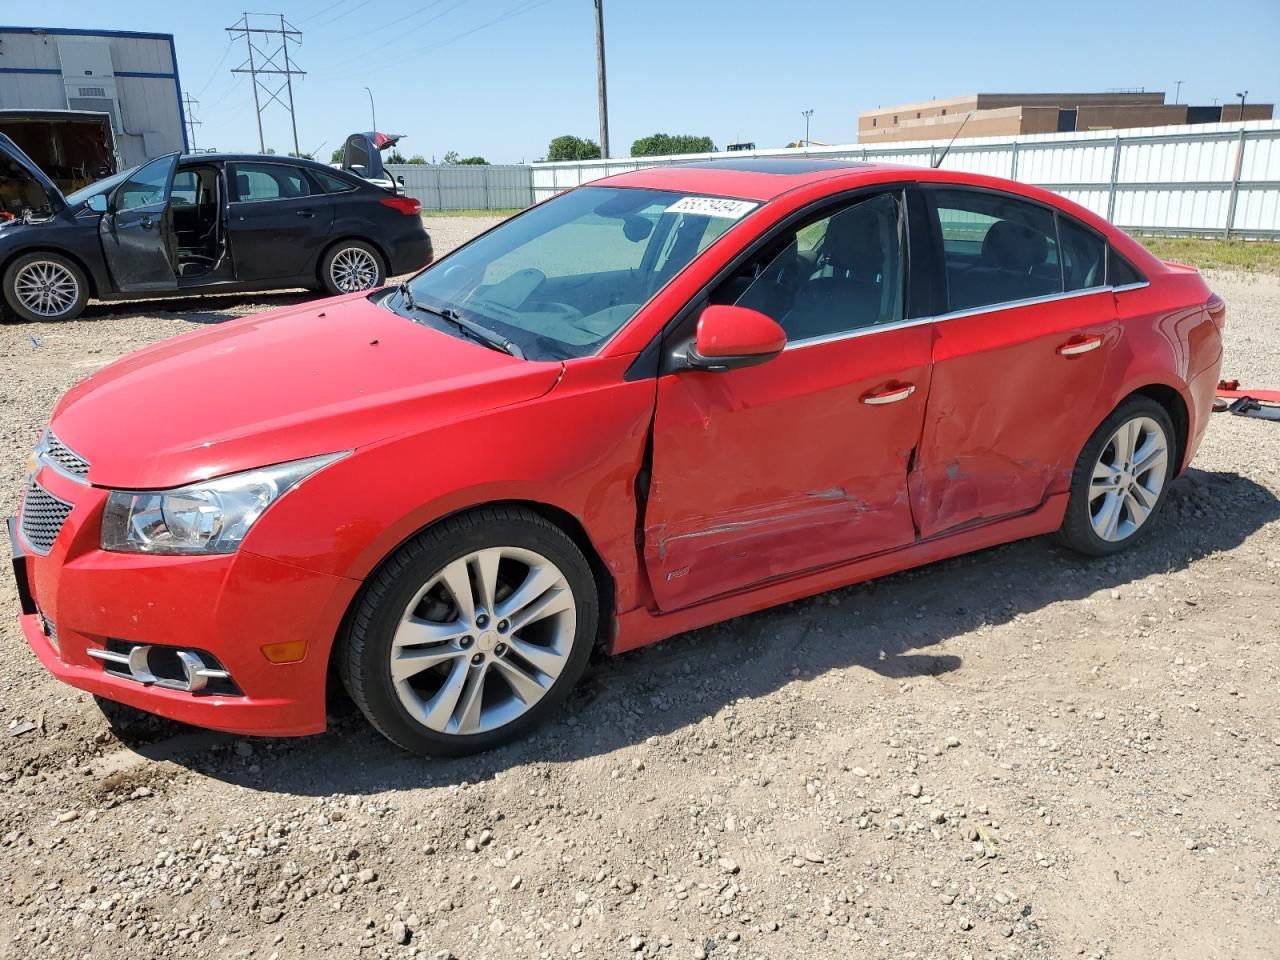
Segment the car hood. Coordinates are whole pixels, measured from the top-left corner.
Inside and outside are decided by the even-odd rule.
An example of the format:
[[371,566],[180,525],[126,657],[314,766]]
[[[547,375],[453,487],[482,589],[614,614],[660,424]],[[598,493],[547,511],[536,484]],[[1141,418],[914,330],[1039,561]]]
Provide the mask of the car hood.
[[250,316],[165,341],[112,363],[73,388],[56,407],[50,429],[63,443],[89,462],[89,483],[114,488],[166,488],[260,466],[354,448],[390,437],[541,396],[553,387],[563,371],[560,363],[527,362],[413,322],[358,295]]

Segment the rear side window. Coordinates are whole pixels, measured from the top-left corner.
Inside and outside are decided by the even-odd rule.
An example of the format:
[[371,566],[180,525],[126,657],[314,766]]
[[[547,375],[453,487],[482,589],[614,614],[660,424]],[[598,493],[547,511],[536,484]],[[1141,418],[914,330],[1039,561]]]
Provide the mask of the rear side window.
[[233,168],[233,181],[236,200],[243,202],[286,199],[311,195],[310,184],[302,170],[288,165],[276,164],[236,163]]
[[1063,289],[1054,212],[1046,208],[1002,194],[960,190],[930,191],[942,242],[949,311],[964,310],[1060,293]]
[[1059,240],[1061,247],[1064,285],[1067,292],[1104,286],[1106,282],[1106,243],[1101,237],[1067,217],[1059,214],[1058,219]]
[[1117,287],[1143,282],[1144,278],[1121,256],[1108,246],[1107,258],[1107,284]]
[[339,176],[314,169],[308,170],[318,183],[322,191],[328,193],[335,193],[344,192],[355,189],[356,184]]

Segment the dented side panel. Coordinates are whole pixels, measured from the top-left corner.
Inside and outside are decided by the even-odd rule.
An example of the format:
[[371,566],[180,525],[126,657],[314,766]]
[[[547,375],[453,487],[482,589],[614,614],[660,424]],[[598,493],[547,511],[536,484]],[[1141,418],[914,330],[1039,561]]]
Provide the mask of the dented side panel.
[[[1052,493],[1066,491],[1078,451],[1109,407],[1099,413],[1109,360],[1121,337],[1113,294],[1105,288],[1091,294],[943,320],[935,324],[933,381],[921,441],[910,483],[912,506],[921,537],[927,538],[962,525],[1032,509]],[[1063,356],[1060,347],[1099,336],[1102,344],[1089,352]]]
[[[660,378],[653,438],[652,482],[644,517],[644,552],[651,588],[661,610],[671,610],[756,583],[912,543],[914,534],[906,487],[907,468],[920,432],[929,385],[930,330],[924,325],[793,347],[764,365],[722,373],[685,372]],[[862,403],[863,395],[910,383],[915,391],[901,402],[879,405]]]

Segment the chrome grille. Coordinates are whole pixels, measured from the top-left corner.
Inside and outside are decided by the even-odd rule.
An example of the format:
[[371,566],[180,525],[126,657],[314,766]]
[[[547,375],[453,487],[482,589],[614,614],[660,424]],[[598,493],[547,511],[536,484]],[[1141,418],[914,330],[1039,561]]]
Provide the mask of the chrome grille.
[[89,466],[87,461],[71,450],[56,437],[53,433],[49,432],[46,437],[44,451],[46,459],[64,472],[79,477],[87,477]]
[[26,490],[21,511],[20,526],[23,538],[34,551],[41,555],[47,555],[72,509],[72,505],[55,497],[32,480]]

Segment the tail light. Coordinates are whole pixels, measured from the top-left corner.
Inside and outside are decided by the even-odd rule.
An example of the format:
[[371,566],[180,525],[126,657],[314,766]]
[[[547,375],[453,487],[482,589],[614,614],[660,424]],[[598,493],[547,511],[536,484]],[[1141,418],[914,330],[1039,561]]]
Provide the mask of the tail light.
[[401,213],[407,215],[418,215],[420,211],[421,207],[419,200],[410,197],[398,196],[393,196],[380,199],[381,204],[396,210]]
[[1206,305],[1206,309],[1210,317],[1219,329],[1224,329],[1227,318],[1227,313],[1225,301],[1215,293],[1211,293]]

